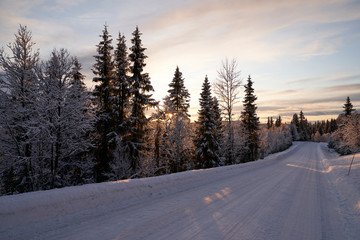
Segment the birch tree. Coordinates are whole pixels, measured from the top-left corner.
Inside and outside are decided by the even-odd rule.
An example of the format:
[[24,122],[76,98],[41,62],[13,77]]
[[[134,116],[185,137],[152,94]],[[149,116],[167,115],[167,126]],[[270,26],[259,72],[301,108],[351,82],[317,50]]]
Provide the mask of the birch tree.
[[241,72],[238,70],[238,66],[236,60],[234,59],[230,61],[227,59],[222,62],[222,66],[220,70],[218,70],[218,76],[214,86],[216,94],[220,103],[221,108],[225,116],[225,120],[227,121],[226,131],[225,131],[227,135],[226,139],[226,143],[227,149],[225,149],[225,154],[226,164],[232,164],[235,160],[234,131],[232,122],[234,113],[233,112],[235,104],[239,102],[240,94],[240,89],[242,82],[240,75]]

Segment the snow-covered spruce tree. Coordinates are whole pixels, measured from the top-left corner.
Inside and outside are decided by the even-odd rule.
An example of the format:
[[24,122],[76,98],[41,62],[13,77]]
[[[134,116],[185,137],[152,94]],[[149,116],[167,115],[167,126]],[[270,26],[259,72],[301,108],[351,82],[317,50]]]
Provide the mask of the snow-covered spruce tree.
[[296,113],[292,115],[294,116],[293,117],[291,121],[291,127],[293,136],[293,140],[296,141],[298,141],[300,138],[299,133],[300,127],[298,115]]
[[118,42],[115,50],[114,59],[115,69],[114,84],[115,90],[114,97],[115,107],[114,111],[116,112],[116,119],[120,136],[123,136],[126,132],[127,119],[129,110],[129,102],[131,95],[130,89],[131,85],[130,78],[128,75],[130,70],[130,65],[128,57],[127,48],[126,43],[125,36],[119,33]]
[[300,137],[300,141],[308,141],[310,140],[310,136],[308,122],[304,115],[304,114],[301,109],[299,116],[299,127],[298,132]]
[[296,113],[294,114],[293,115],[293,119],[292,117],[291,123],[295,125],[297,129],[298,127],[299,129],[299,119],[297,113]]
[[171,103],[173,113],[178,114],[182,114],[185,116],[189,117],[188,111],[190,99],[190,95],[184,84],[184,77],[183,79],[182,74],[179,70],[179,67],[176,67],[173,80],[172,81],[169,85],[170,89],[168,91],[169,95],[168,96]]
[[254,90],[252,86],[253,83],[249,74],[247,82],[245,86],[245,95],[243,103],[244,110],[241,113],[241,133],[244,143],[243,141],[244,148],[240,149],[242,158],[244,162],[256,160],[258,158],[259,140],[259,132],[258,134],[259,126],[259,119],[257,116],[256,111],[257,107],[255,103],[257,98],[254,94]]
[[130,101],[130,135],[128,141],[128,150],[131,169],[132,174],[137,174],[141,167],[140,159],[145,150],[145,145],[148,141],[147,137],[148,131],[147,127],[149,120],[145,115],[146,110],[151,107],[155,107],[158,103],[154,100],[149,92],[154,91],[153,87],[151,84],[150,78],[148,73],[143,73],[147,56],[143,53],[147,48],[143,48],[140,36],[141,34],[137,26],[133,34],[133,38],[131,41],[133,45],[130,49],[131,52],[129,56],[131,64],[130,70],[131,76],[131,91],[132,97]]
[[191,143],[190,124],[188,111],[190,98],[190,95],[185,87],[182,75],[177,66],[172,82],[169,85],[170,89],[168,91],[169,95],[164,100],[164,107],[166,116],[165,123],[166,138],[168,147],[167,154],[169,157],[168,161],[170,168],[170,172],[179,172],[187,169],[187,164],[190,160],[190,153],[193,146],[188,145]]
[[127,50],[125,36],[119,33],[116,47],[114,53],[114,76],[112,85],[113,89],[112,98],[113,106],[114,128],[112,145],[114,145],[113,157],[113,161],[111,161],[110,166],[115,175],[114,174],[115,179],[122,179],[130,177],[130,164],[128,159],[127,150],[128,143],[126,142],[129,138],[129,126],[130,122],[129,115],[129,103],[131,96],[131,80],[129,75],[130,71],[130,65]]
[[93,67],[93,73],[97,76],[92,79],[96,84],[94,91],[96,110],[95,139],[96,137],[95,146],[96,144],[94,170],[96,183],[108,180],[111,169],[109,165],[113,158],[112,151],[116,142],[116,126],[113,108],[114,102],[112,96],[114,92],[113,80],[114,78],[114,64],[112,58],[112,52],[113,48],[111,44],[112,40],[108,32],[106,24],[102,33],[100,36],[102,40],[100,42],[97,46],[97,54],[95,57],[96,62]]
[[81,98],[83,93],[86,92],[86,87],[84,82],[85,76],[81,73],[82,67],[80,63],[76,57],[74,58],[73,59],[73,65],[71,73],[70,89],[72,89],[71,94],[70,96],[75,99],[79,99]]
[[350,100],[350,99],[349,95],[346,100],[346,102],[343,107],[344,109],[344,115],[347,116],[351,115],[355,110],[353,107],[353,106]]
[[7,171],[12,178],[7,183],[13,185],[7,191],[2,193],[10,194],[14,192],[23,192],[33,190],[33,139],[37,130],[37,124],[38,118],[36,109],[37,105],[38,86],[35,71],[36,66],[39,61],[39,50],[32,50],[35,44],[32,40],[31,32],[24,26],[20,25],[13,43],[8,44],[11,56],[8,56],[2,48],[0,51],[0,68],[4,73],[0,80],[0,90],[2,105],[0,117],[0,151],[2,154],[0,164],[1,171]]
[[226,146],[224,146],[224,132],[220,108],[219,103],[216,97],[213,97],[213,101],[214,105],[213,104],[214,122],[215,122],[214,133],[216,141],[219,143],[220,153],[219,155],[221,159],[220,162],[221,165],[225,165],[225,160],[223,157],[223,150],[226,149]]
[[225,116],[225,120],[227,121],[226,132],[225,146],[227,146],[225,152],[226,164],[231,164],[235,162],[235,156],[234,131],[232,122],[234,105],[238,102],[239,99],[240,89],[242,82],[240,78],[240,71],[237,70],[237,63],[234,58],[230,63],[227,58],[224,63],[222,61],[222,68],[218,72],[218,76],[217,80],[214,85],[216,94],[219,98],[220,105],[223,111]]
[[196,123],[196,135],[194,141],[196,148],[196,154],[197,166],[201,168],[205,168],[214,167],[218,166],[220,162],[219,149],[219,143],[217,142],[215,130],[216,128],[216,124],[214,120],[214,103],[213,99],[211,95],[211,86],[206,75],[202,88],[201,96],[199,100],[200,104],[200,108],[198,112],[198,120]]
[[298,133],[294,135],[294,140],[306,141],[310,140],[311,136],[309,125],[307,120],[304,115],[304,114],[301,109],[299,116],[295,113],[292,118],[291,123],[292,124],[296,127],[296,132]]

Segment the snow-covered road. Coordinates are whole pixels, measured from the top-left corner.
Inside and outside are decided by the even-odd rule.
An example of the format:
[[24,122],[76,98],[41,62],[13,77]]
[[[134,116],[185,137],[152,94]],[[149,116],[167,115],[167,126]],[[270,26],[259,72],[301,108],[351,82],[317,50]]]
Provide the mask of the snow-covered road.
[[325,144],[296,142],[289,150],[255,162],[213,169],[187,172],[152,178],[90,185],[47,191],[0,197],[0,239],[178,239],[333,239],[360,239],[360,190],[359,186],[360,164],[354,164],[351,177],[347,177],[348,159],[329,152]]

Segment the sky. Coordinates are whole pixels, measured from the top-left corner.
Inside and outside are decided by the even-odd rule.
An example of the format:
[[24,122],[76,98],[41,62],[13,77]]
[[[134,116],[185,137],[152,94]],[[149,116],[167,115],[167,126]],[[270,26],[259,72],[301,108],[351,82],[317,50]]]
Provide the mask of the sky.
[[[96,48],[106,23],[113,38],[114,47],[119,32],[126,36],[128,48],[131,46],[132,33],[137,25],[142,33],[142,42],[148,56],[146,70],[149,74],[155,91],[153,97],[160,102],[165,97],[177,66],[183,74],[185,85],[191,94],[190,111],[193,120],[196,120],[202,83],[206,75],[213,84],[217,78],[217,73],[225,59],[236,59],[244,85],[249,75],[254,83],[255,94],[258,98],[257,103],[258,108],[257,112],[261,122],[266,122],[267,118],[281,115],[284,121],[289,121],[294,113],[299,113],[301,109],[309,121],[321,120],[335,118],[342,112],[346,97],[350,96],[351,101],[356,109],[360,109],[360,0],[196,0],[134,0],[130,1],[120,0],[47,0],[0,0],[0,47],[7,51],[7,44],[14,41],[14,36],[20,24],[25,25],[31,30],[35,47],[39,48],[42,60],[47,60],[53,49],[66,48],[74,56],[78,57],[83,66],[83,72],[86,76],[86,83],[89,88],[94,88],[92,67],[95,62]],[[236,120],[242,109],[243,92],[234,108]]]

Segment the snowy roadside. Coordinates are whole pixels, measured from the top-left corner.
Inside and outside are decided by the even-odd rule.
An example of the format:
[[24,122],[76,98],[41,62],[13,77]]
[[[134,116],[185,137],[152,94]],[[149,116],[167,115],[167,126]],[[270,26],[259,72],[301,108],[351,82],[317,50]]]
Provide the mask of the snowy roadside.
[[279,160],[291,154],[299,148],[296,143],[291,147],[283,152],[270,155],[263,160],[236,165],[200,170],[196,170],[155,177],[139,179],[126,180],[62,188],[45,191],[40,191],[8,196],[4,196],[0,197],[0,232],[13,227],[44,220],[55,217],[92,209],[124,201],[135,201],[135,200],[148,197],[153,194],[167,194],[193,187],[194,182],[203,182],[210,181],[214,174],[226,177],[232,171],[240,168],[251,167],[256,167],[269,164],[273,161]]
[[341,156],[332,149],[328,149],[326,143],[321,143],[321,148],[324,155],[322,162],[324,166],[324,170],[327,174],[329,181],[334,185],[334,189],[335,193],[340,201],[342,209],[340,209],[347,218],[349,218],[350,222],[360,222],[360,153],[356,154],[351,168],[350,175],[348,175],[349,167],[352,159],[354,155]]
[[357,239],[360,233],[360,215],[357,209],[359,198],[359,189],[356,185],[359,174],[359,168],[356,161],[350,178],[346,178],[349,157],[342,157],[332,152],[323,143],[295,142],[292,147],[283,152],[271,155],[263,160],[242,164],[203,170],[185,172],[157,177],[95,184],[0,197],[0,239],[158,239],[322,239]]

